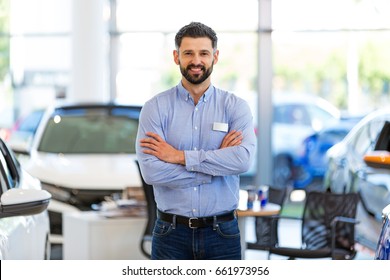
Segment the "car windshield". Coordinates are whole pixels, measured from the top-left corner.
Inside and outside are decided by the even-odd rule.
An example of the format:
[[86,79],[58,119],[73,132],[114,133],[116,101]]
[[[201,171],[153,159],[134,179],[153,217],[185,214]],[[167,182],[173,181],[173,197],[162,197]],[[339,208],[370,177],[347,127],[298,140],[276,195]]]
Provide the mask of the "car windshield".
[[53,114],[47,124],[38,148],[40,152],[72,154],[92,154],[135,153],[135,142],[138,126],[138,115],[133,110],[117,109],[109,109],[96,108],[94,109],[82,109],[62,111],[58,111]]

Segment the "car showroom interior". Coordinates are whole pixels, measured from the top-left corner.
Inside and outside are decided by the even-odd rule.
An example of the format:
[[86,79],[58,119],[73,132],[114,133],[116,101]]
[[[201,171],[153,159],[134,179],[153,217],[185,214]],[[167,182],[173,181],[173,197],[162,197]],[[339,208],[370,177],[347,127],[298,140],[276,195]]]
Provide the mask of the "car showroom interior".
[[[171,186],[168,179],[184,178],[180,189],[189,188],[185,174],[195,174],[199,184],[192,192],[202,194],[207,178],[215,182],[233,182],[237,185],[233,215],[238,224],[241,260],[390,260],[390,51],[390,2],[386,0],[197,0],[1,0],[0,8],[0,260],[153,260],[152,244],[156,239],[157,220],[169,206],[154,198],[168,197],[176,185]],[[206,165],[195,170],[164,158],[154,150],[140,157],[139,144],[144,147],[139,137],[156,116],[169,115],[169,121],[161,121],[162,126],[181,124],[180,131],[171,132],[181,139],[189,139],[188,131],[195,130],[213,142],[228,136],[228,124],[211,118],[221,108],[216,105],[213,113],[198,109],[198,105],[212,104],[207,91],[195,106],[201,122],[210,120],[215,123],[209,135],[202,128],[185,121],[183,105],[175,115],[176,104],[152,103],[157,95],[174,87],[185,90],[184,80],[205,70],[203,63],[208,55],[213,58],[209,77],[213,86],[228,92],[244,102],[246,110],[235,105],[226,114],[251,116],[249,137],[245,132],[242,142],[210,147],[226,166],[208,174],[209,152],[204,150]],[[194,22],[200,22],[212,28],[218,36],[218,51],[201,50],[200,55],[181,51],[175,40],[180,28]],[[235,168],[236,160],[226,160],[227,149],[251,153],[251,161],[246,162],[247,157],[240,158],[243,168]],[[188,229],[196,231],[200,219],[192,205],[194,216],[185,218]],[[198,139],[193,137],[194,152],[181,149],[187,163],[194,160]],[[199,65],[190,64],[186,77],[183,62],[198,59]],[[145,174],[152,170],[162,178],[166,185]],[[253,152],[244,145],[253,133]],[[186,146],[179,140],[170,143],[177,150]],[[214,215],[213,231],[221,231]],[[162,139],[148,134],[154,145]],[[173,177],[180,168],[185,170],[180,178]],[[220,200],[220,205],[228,207],[231,200]],[[175,230],[177,213],[171,213]],[[225,175],[221,170],[229,169],[233,174]],[[185,80],[195,88],[196,82]],[[224,176],[235,178],[229,181]]]

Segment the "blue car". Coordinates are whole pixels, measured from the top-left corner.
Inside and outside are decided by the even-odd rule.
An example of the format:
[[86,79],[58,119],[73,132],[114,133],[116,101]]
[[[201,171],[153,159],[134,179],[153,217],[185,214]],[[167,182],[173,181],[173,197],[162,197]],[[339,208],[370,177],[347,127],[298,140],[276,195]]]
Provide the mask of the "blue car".
[[383,221],[381,233],[379,239],[376,250],[375,257],[376,260],[390,260],[390,203],[388,206],[384,208],[383,212]]
[[304,189],[309,187],[319,187],[322,185],[322,181],[327,168],[327,161],[326,154],[327,150],[344,138],[352,128],[362,117],[352,117],[350,118],[342,118],[336,123],[325,127],[321,130],[312,134],[305,138],[302,144],[301,150],[294,162],[294,189]]

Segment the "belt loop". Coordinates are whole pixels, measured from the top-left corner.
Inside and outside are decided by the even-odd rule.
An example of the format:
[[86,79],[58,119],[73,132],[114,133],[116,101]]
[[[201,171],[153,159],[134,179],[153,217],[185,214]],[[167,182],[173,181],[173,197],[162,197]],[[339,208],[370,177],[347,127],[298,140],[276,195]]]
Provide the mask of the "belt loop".
[[214,215],[213,218],[213,230],[216,230],[218,226],[217,221],[217,216]]
[[172,229],[175,229],[176,227],[176,221],[177,223],[176,215],[173,215],[172,220]]

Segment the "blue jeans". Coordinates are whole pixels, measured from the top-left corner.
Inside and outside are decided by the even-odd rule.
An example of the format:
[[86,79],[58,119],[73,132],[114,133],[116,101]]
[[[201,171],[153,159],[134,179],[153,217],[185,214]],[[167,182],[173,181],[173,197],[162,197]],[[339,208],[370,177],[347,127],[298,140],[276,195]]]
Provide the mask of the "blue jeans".
[[155,260],[241,260],[241,254],[240,233],[238,225],[237,218],[233,219],[235,220],[219,223],[215,226],[211,226],[193,229],[189,228],[188,225],[178,224],[174,225],[170,223],[157,219],[154,227],[152,243],[152,259]]

